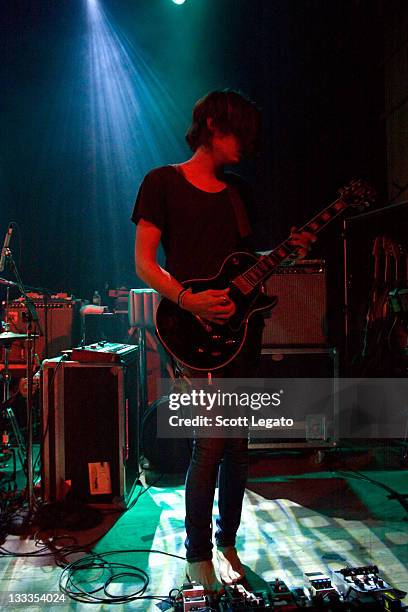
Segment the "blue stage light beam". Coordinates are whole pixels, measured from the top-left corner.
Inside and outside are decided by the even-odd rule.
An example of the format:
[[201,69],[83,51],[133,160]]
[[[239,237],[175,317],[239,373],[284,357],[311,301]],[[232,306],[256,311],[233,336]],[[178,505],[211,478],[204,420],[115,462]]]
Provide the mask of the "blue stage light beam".
[[[100,234],[111,228],[103,248],[113,260],[107,265],[115,267],[114,279],[120,279],[120,259],[119,252],[123,247],[124,230],[134,235],[129,220],[129,204],[133,201],[136,189],[145,173],[156,166],[185,159],[186,150],[183,146],[182,137],[185,121],[159,76],[151,68],[140,50],[136,48],[112,25],[98,0],[87,0],[88,43],[87,80],[89,109],[87,113],[85,130],[89,136],[88,146],[91,150],[93,182],[93,191],[90,204],[94,210],[90,212],[93,222],[100,224]],[[102,246],[96,242],[92,259],[97,258]]]

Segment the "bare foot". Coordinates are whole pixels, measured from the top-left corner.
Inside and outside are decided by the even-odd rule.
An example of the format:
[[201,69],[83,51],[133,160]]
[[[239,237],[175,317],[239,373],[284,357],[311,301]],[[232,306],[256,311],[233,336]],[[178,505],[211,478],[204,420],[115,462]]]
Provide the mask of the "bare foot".
[[245,571],[238,556],[235,546],[229,546],[217,548],[217,554],[219,574],[221,581],[225,584],[232,584],[242,579],[245,575]]
[[218,580],[216,576],[212,560],[205,560],[207,561],[187,562],[186,571],[186,576],[188,580],[196,582],[202,585],[207,592],[216,593],[223,590],[223,586]]

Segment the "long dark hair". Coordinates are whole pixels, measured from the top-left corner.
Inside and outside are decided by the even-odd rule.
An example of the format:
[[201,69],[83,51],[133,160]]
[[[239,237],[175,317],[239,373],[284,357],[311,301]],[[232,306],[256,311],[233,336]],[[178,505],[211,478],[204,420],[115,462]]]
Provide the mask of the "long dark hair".
[[226,134],[231,133],[238,137],[245,154],[250,155],[259,149],[260,129],[260,112],[255,103],[237,91],[227,89],[219,91],[213,91],[197,101],[193,109],[192,123],[186,134],[186,140],[193,152],[201,146],[208,144],[211,138],[211,132],[208,127],[207,122],[208,118],[212,118],[214,126]]

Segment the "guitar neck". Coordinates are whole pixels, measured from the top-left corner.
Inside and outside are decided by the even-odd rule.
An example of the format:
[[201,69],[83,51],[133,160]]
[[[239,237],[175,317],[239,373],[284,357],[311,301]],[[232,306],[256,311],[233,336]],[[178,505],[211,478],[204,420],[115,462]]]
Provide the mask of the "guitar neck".
[[[290,237],[280,244],[267,255],[262,257],[250,268],[242,275],[248,283],[254,286],[265,281],[272,273],[274,268],[279,265],[289,264],[294,264],[297,258],[295,249],[290,243]],[[340,197],[333,202],[302,227],[299,231],[303,231],[317,234],[340,214],[349,205]]]

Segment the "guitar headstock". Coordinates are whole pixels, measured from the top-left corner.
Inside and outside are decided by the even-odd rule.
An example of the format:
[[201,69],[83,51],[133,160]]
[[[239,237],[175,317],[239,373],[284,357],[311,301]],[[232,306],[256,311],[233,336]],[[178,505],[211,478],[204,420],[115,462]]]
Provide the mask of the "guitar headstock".
[[353,179],[349,184],[339,189],[339,194],[341,199],[347,206],[368,207],[376,200],[376,192],[370,184],[360,179]]

